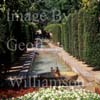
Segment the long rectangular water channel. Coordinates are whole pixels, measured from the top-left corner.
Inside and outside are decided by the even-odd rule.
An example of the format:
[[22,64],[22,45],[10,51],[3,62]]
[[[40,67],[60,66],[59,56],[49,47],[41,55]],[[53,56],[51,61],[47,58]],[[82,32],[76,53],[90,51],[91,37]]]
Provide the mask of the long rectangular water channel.
[[51,67],[53,67],[55,70],[57,66],[61,72],[63,72],[72,71],[70,67],[65,64],[57,55],[57,53],[47,52],[40,52],[39,55],[38,55],[33,63],[32,67],[32,71],[38,74],[40,73],[44,73],[49,72],[51,71]]

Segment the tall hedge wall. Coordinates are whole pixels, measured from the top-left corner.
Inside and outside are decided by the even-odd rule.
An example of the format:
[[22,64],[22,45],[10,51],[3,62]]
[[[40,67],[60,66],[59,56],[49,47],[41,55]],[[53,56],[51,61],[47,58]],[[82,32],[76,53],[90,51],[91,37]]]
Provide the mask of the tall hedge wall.
[[83,59],[88,63],[92,65],[95,65],[95,60],[97,64],[98,63],[98,59],[96,58],[94,58],[96,53],[98,53],[93,51],[95,51],[94,46],[98,44],[95,44],[94,41],[95,41],[97,34],[98,36],[98,21],[97,14],[93,12],[96,12],[96,7],[95,7],[93,8],[92,8],[88,10],[85,11],[84,16],[84,28],[83,37],[84,41],[82,42],[84,43],[83,46],[84,44],[83,49]]
[[64,20],[62,22],[62,31],[61,29],[62,33],[61,35],[62,35],[61,39],[62,37],[62,41],[61,44],[63,44],[65,50],[68,51],[69,49],[69,34],[67,34],[67,30],[69,29],[68,26],[67,21],[68,23],[68,18],[65,16]]
[[73,37],[71,41],[72,41],[73,53],[72,51],[73,56],[78,57],[79,54],[77,53],[79,52],[78,49],[78,13],[76,12],[75,11],[72,15],[72,37]]
[[[98,23],[98,19],[97,15],[98,15],[97,9],[98,9],[96,5],[87,9],[83,8],[78,11],[79,12],[75,11],[76,12],[69,14],[67,17],[66,15],[62,21],[61,25],[57,24],[55,24],[47,26],[48,31],[52,32],[54,36],[53,39],[55,42],[60,41],[66,51],[68,52],[79,59],[84,61],[91,65],[95,66],[100,67],[100,34],[98,29],[99,29],[100,24]],[[61,38],[58,38],[59,37]]]
[[[12,51],[7,48],[7,41],[11,39],[12,39],[12,38],[17,40],[17,43],[21,43],[22,42],[26,43],[29,42],[33,42],[34,38],[33,35],[34,37],[35,29],[35,25],[27,23],[17,22],[6,22],[6,20],[1,20],[0,18],[0,65],[3,64],[7,65],[15,62],[18,58],[18,57],[22,55],[24,51],[22,51],[17,48],[17,49],[16,51]],[[11,47],[14,47],[14,45],[11,45]]]
[[45,29],[47,31],[52,33],[53,34],[53,38],[52,36],[54,42],[57,43],[57,42],[61,42],[61,25],[59,24],[52,24],[48,25]]
[[79,57],[78,55],[79,59],[81,59],[83,58],[83,45],[84,37],[83,39],[84,26],[84,9],[81,9],[78,13],[78,41],[79,53]]

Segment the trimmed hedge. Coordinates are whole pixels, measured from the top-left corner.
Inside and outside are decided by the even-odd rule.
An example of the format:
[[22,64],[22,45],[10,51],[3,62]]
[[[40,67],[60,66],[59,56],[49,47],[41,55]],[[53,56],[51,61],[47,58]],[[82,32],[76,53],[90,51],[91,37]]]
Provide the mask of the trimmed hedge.
[[[93,6],[87,9],[83,8],[78,11],[79,12],[75,11],[74,13],[70,13],[67,17],[66,15],[62,21],[61,25],[57,24],[52,24],[48,26],[47,27],[46,29],[51,32],[55,34],[52,35],[54,35],[53,40],[56,42],[60,41],[63,46],[65,50],[74,56],[88,63],[89,64],[100,68],[100,41],[99,26],[98,19],[97,14],[98,16],[98,9],[96,5],[93,5]],[[61,38],[58,38],[59,37]]]
[[52,37],[54,42],[56,43],[59,42],[61,43],[61,25],[59,24],[52,24],[48,25],[45,29],[47,31],[53,33],[53,37]]
[[[34,40],[35,29],[35,25],[29,23],[17,22],[6,22],[6,20],[0,20],[1,25],[0,26],[0,64],[4,64],[6,65],[14,63],[18,58],[18,57],[22,55],[25,50],[23,51],[21,51],[18,49],[15,51],[8,50],[7,45],[7,41],[13,38],[16,39],[17,39],[17,43],[24,42],[26,44],[28,42],[33,42]],[[14,45],[10,46],[13,47],[14,47]]]
[[78,55],[79,59],[81,59],[83,58],[83,43],[84,37],[83,39],[84,26],[84,9],[80,9],[80,10],[78,14],[78,41],[79,53],[79,57]]
[[76,12],[75,11],[72,15],[72,41],[71,39],[72,43],[72,48],[73,46],[72,52],[73,50],[72,54],[73,56],[78,57],[78,51],[79,53],[78,48],[78,13]]
[[68,24],[67,22],[68,26],[67,34],[69,34],[69,51],[68,49],[69,53],[73,54],[72,53],[72,27],[71,26],[72,22],[71,24],[72,19],[72,15],[70,14],[69,13],[68,20]]
[[[98,24],[97,23],[98,19],[96,13],[93,13],[97,10],[95,8],[91,8],[93,9],[89,9],[88,11],[85,11],[84,15],[85,13],[84,18],[84,26],[83,39],[84,39],[83,44],[84,42],[83,51],[83,59],[88,63],[92,65],[95,65],[95,63],[96,63],[98,63],[98,58],[97,60],[96,58],[96,62],[95,62],[94,55],[95,57],[96,52],[93,51],[95,50],[94,47],[96,45],[98,45],[94,43],[95,39],[95,38],[98,34]],[[98,64],[97,65],[98,67],[99,65]]]
[[68,27],[68,23],[67,25],[68,21],[68,18],[65,16],[64,20],[62,22],[62,35],[61,33],[62,37],[61,37],[63,41],[60,43],[63,44],[65,50],[68,51],[69,49],[69,33],[68,35],[67,31],[69,28]]

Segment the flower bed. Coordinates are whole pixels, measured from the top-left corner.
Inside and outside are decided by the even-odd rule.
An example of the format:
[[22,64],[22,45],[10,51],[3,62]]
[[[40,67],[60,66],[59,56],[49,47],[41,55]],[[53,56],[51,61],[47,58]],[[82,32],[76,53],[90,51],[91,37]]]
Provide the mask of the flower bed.
[[3,100],[14,97],[15,98],[19,97],[20,96],[24,96],[26,94],[34,92],[32,91],[37,91],[39,89],[33,88],[30,88],[26,89],[16,89],[8,90],[10,89],[0,90],[0,100],[1,100],[5,99]]
[[87,91],[83,89],[67,89],[63,87],[57,87],[59,88],[54,87],[52,88],[43,89],[45,88],[40,89],[38,92],[35,92],[27,94],[24,96],[18,98],[15,100],[100,100],[100,96],[98,94],[88,91]]
[[95,80],[95,92],[99,94],[100,96],[100,78],[97,79],[99,80]]

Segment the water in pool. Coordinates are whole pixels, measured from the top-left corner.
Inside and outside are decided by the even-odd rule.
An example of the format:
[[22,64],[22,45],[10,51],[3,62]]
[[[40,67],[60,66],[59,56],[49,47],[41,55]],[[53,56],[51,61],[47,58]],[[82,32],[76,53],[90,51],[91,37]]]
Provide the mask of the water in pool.
[[39,55],[38,55],[33,63],[32,67],[32,71],[38,74],[41,73],[50,72],[51,71],[51,67],[53,67],[55,70],[57,66],[58,68],[59,66],[59,70],[63,72],[67,71],[71,71],[71,68],[68,66],[62,61],[61,60],[57,55],[56,53],[44,52],[40,52]]

